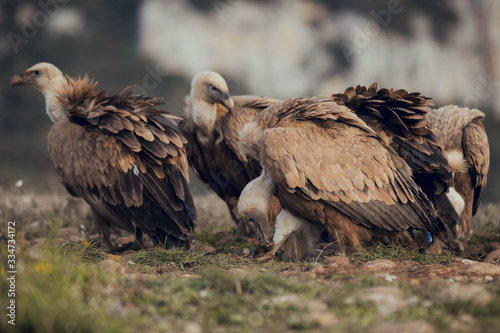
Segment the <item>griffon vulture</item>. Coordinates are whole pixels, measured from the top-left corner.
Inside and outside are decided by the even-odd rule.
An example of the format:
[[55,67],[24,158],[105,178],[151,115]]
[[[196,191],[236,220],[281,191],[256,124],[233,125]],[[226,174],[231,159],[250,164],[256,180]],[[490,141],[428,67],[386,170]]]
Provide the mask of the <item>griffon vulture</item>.
[[102,234],[108,246],[113,249],[110,239],[110,227],[116,227],[136,234],[136,240],[141,244],[143,232],[152,238],[155,245],[174,246],[189,246],[190,233],[196,220],[196,212],[188,184],[188,164],[185,151],[186,139],[178,132],[176,118],[156,108],[160,103],[153,98],[133,95],[127,88],[118,95],[108,97],[105,91],[95,92],[96,84],[87,77],[75,79],[66,76],[54,65],[47,63],[39,63],[11,79],[11,86],[32,85],[44,94],[46,101],[46,110],[53,123],[48,136],[48,148],[51,161],[62,183],[71,195],[82,198],[90,205],[97,230]]
[[250,182],[241,194],[238,209],[250,225],[256,225],[261,242],[267,243],[265,235],[259,231],[269,198],[274,194],[278,196],[282,209],[276,220],[272,257],[282,245],[285,257],[300,257],[306,252],[318,233],[324,229],[338,241],[342,250],[348,246],[353,250],[360,250],[364,245],[374,241],[389,243],[393,241],[416,245],[409,231],[416,229],[428,230],[435,237],[447,229],[447,225],[441,220],[433,205],[412,178],[412,171],[402,158],[363,121],[348,108],[329,99],[309,98],[296,98],[272,105],[252,122],[245,126],[240,145],[241,153],[255,158],[263,165],[262,175]]
[[[241,133],[245,125],[254,119],[263,110],[269,106],[281,101],[264,97],[252,96],[230,96],[227,84],[222,76],[214,72],[201,72],[192,79],[190,96],[186,97],[185,115],[179,125],[180,130],[188,140],[187,147],[188,160],[192,168],[201,180],[221,198],[226,202],[230,213],[238,228],[238,234],[245,234],[245,224],[238,212],[237,205],[241,191],[251,180],[259,175],[261,171],[260,164],[256,161],[247,159],[239,154],[237,144],[241,139]],[[273,222],[279,210],[279,203],[275,197],[269,208],[269,218]]]
[[489,157],[490,153],[488,139],[482,122],[486,114],[476,109],[463,108],[453,105],[448,105],[433,111],[427,115],[430,127],[434,130],[440,141],[444,146],[445,152],[451,165],[454,166],[454,177],[455,187],[457,191],[463,198],[465,202],[465,206],[462,214],[460,217],[460,235],[465,236],[469,235],[471,230],[471,216],[476,214],[487,180],[487,175],[489,168]]
[[373,83],[368,89],[364,86],[350,87],[342,94],[332,94],[333,101],[348,107],[372,129],[376,132],[378,136],[394,149],[399,156],[405,161],[412,170],[414,179],[433,204],[443,221],[456,231],[460,214],[463,208],[463,201],[453,187],[453,181],[452,170],[444,154],[442,146],[434,133],[428,125],[428,120],[424,117],[432,110],[428,107],[432,105],[429,98],[415,92],[410,94],[405,90],[377,89],[377,84]]

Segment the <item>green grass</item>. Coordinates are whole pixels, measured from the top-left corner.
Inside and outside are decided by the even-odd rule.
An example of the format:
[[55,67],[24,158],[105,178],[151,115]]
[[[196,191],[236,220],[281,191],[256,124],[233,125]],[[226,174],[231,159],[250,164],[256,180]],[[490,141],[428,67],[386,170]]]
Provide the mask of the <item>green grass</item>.
[[454,261],[453,255],[445,249],[442,254],[438,255],[425,253],[414,250],[415,249],[406,248],[400,245],[388,245],[378,244],[367,248],[366,248],[359,252],[354,253],[349,256],[352,261],[357,262],[366,262],[378,259],[401,260],[411,260],[423,265],[434,264],[446,264]]

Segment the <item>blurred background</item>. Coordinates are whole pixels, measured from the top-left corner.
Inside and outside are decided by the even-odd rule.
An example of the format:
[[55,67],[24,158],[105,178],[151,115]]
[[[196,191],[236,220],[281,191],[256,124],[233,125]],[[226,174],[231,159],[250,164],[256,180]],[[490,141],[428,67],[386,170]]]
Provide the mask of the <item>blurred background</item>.
[[[46,147],[46,139],[51,123],[46,113],[43,96],[34,89],[9,89],[10,77],[41,61],[52,62],[71,77],[87,74],[99,82],[98,88],[115,95],[128,85],[136,85],[135,92],[166,99],[164,109],[176,115],[182,115],[185,94],[189,93],[191,77],[203,70],[219,71],[227,80],[232,94],[258,94],[279,98],[332,94],[353,85],[368,85],[378,81],[379,87],[402,88],[432,97],[436,107],[451,103],[482,110],[487,116],[485,123],[491,146],[491,166],[483,202],[500,202],[500,177],[497,173],[500,160],[500,1],[458,0],[454,1],[410,0],[269,1],[257,0],[173,0],[169,1],[153,0],[134,1],[8,0],[0,4],[0,186],[8,188],[22,178],[25,187],[43,190],[61,190],[50,163]],[[199,183],[194,181],[195,193],[204,191]]]

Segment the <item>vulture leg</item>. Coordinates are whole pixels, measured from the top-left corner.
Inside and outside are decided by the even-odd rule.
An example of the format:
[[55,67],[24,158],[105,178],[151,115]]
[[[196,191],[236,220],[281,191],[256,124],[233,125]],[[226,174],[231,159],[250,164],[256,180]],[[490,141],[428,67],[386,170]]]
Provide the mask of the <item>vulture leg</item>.
[[135,240],[131,242],[122,245],[122,246],[118,247],[114,247],[112,251],[115,252],[119,253],[127,251],[127,250],[138,251],[142,250],[144,247],[142,235],[143,233],[141,229],[136,227],[135,234]]
[[95,226],[97,231],[103,238],[104,243],[105,243],[110,251],[112,251],[114,247],[112,243],[111,244],[110,236],[111,230],[109,222],[97,212],[93,209],[91,209],[93,215],[94,221]]

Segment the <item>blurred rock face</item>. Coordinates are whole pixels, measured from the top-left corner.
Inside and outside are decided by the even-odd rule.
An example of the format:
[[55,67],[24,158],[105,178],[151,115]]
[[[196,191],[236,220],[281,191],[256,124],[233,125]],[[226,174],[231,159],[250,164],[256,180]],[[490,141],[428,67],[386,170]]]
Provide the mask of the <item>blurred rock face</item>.
[[[485,34],[485,31],[496,31],[490,25],[500,26],[500,4],[478,4],[472,1],[452,2],[459,20],[444,41],[435,40],[428,17],[410,7],[407,1],[382,1],[362,15],[358,12],[343,10],[334,11],[317,1],[284,1],[216,0],[205,10],[196,9],[188,1],[145,0],[140,15],[140,47],[142,52],[156,61],[168,72],[191,77],[202,70],[214,70],[233,80],[240,82],[252,93],[284,98],[304,95],[329,94],[342,91],[348,86],[358,84],[368,85],[377,80],[379,86],[400,87],[419,91],[440,101],[453,102],[470,107],[500,104],[500,70],[496,58],[491,56],[500,46],[500,35]],[[400,34],[392,27],[398,15],[408,15],[411,36]]]

